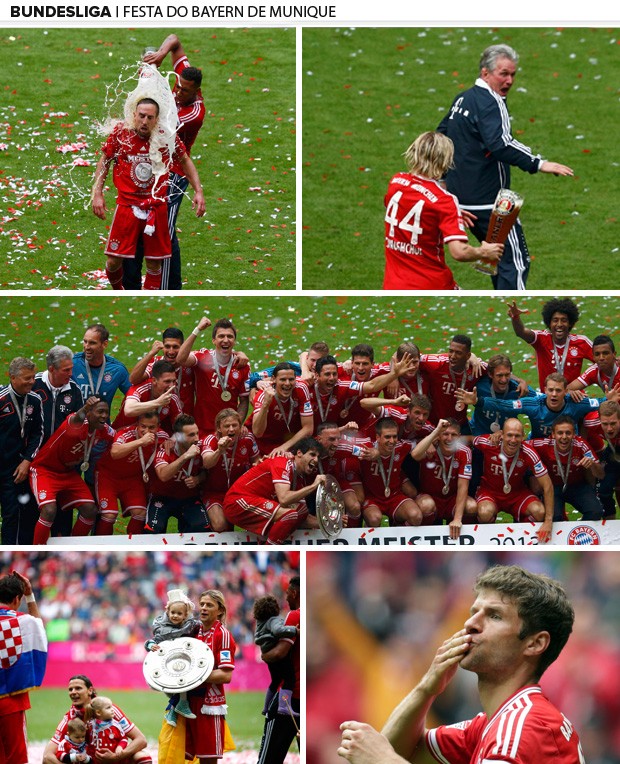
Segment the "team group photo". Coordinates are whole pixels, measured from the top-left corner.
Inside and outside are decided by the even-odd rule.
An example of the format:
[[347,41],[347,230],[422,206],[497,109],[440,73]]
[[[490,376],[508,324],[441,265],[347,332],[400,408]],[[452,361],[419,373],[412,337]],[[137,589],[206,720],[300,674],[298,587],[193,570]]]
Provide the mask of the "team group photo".
[[231,298],[227,300],[121,298],[114,300],[32,298],[14,301],[15,339],[25,356],[3,358],[7,384],[0,393],[1,429],[5,455],[2,479],[2,543],[39,544],[69,539],[102,543],[114,535],[142,544],[168,533],[218,544],[234,538],[274,545],[305,538],[358,539],[387,529],[441,530],[446,542],[469,543],[470,534],[482,527],[525,535],[529,543],[603,543],[614,531],[617,508],[620,375],[615,346],[618,316],[615,298],[446,299],[297,298]]

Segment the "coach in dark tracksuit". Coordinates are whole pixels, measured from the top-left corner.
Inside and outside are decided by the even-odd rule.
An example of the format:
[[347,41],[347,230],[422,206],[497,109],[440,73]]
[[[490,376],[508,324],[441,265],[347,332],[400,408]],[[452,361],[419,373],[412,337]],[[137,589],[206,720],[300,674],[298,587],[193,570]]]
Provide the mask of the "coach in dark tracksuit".
[[0,502],[2,519],[1,536],[2,544],[33,544],[34,527],[38,518],[38,508],[29,486],[29,466],[41,443],[43,436],[42,402],[39,396],[31,391],[35,380],[35,364],[28,359],[19,357],[12,360],[9,366],[10,385],[0,391]]
[[[510,46],[492,45],[483,52],[480,63],[480,75],[473,87],[457,96],[447,114],[438,127],[438,131],[448,136],[455,145],[454,167],[446,176],[448,190],[456,196],[468,222],[468,212],[475,216],[471,230],[481,243],[485,238],[492,209],[498,191],[502,188],[510,188],[510,165],[530,173],[542,172],[560,175],[574,175],[570,167],[544,160],[512,137],[510,121],[505,99],[514,81],[519,56]],[[530,263],[530,259],[521,224],[518,219],[505,244],[504,252],[498,267],[498,275],[492,278],[494,288],[500,290],[525,290]]]

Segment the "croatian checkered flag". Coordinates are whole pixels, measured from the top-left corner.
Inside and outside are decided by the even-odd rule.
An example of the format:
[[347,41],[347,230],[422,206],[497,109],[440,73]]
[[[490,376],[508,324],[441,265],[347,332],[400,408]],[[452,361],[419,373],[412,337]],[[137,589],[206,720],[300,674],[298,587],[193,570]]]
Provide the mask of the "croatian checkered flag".
[[17,613],[16,611],[0,608],[0,698],[34,689],[41,685],[44,677],[47,658],[47,638],[42,621],[27,614]]

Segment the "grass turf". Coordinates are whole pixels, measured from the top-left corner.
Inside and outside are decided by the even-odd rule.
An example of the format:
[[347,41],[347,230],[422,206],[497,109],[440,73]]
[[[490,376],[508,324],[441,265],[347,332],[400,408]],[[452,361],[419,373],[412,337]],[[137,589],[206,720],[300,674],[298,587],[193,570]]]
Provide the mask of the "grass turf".
[[[284,360],[295,360],[313,341],[324,340],[340,361],[350,357],[350,348],[361,341],[373,344],[376,362],[387,360],[402,340],[416,341],[422,352],[441,352],[447,349],[451,337],[457,333],[469,334],[473,341],[473,351],[484,359],[497,352],[505,353],[512,359],[515,373],[536,387],[538,378],[533,354],[529,346],[515,336],[506,314],[505,299],[493,296],[460,296],[400,298],[280,296],[266,297],[139,297],[103,295],[70,297],[16,296],[5,299],[5,321],[0,330],[0,368],[6,369],[13,356],[24,355],[33,358],[39,370],[44,368],[45,354],[54,343],[67,345],[77,351],[81,346],[84,328],[90,323],[103,322],[112,333],[107,351],[132,368],[166,327],[177,325],[188,335],[204,312],[213,319],[230,317],[238,329],[237,347],[248,354],[253,370]],[[577,301],[582,314],[575,330],[592,338],[599,334],[610,334],[618,343],[617,328],[620,323],[620,307],[616,297],[590,296]],[[543,328],[540,313],[546,297],[522,297],[517,303],[530,312],[522,318],[529,328]],[[125,533],[127,519],[117,522],[115,533]],[[113,418],[120,407],[121,397],[117,394],[111,411]],[[176,520],[171,520],[169,532],[176,532]],[[598,389],[590,388],[591,395],[600,396]],[[203,342],[208,345],[210,339],[202,334]]]
[[[413,139],[423,131],[435,129],[458,92],[473,85],[481,52],[489,44],[504,42],[513,46],[521,56],[518,75],[508,99],[514,137],[546,158],[569,165],[575,170],[575,178],[530,175],[513,168],[512,187],[526,198],[521,216],[533,261],[528,282],[529,289],[613,289],[616,281],[614,265],[618,250],[618,219],[613,190],[618,188],[618,167],[612,127],[618,120],[617,39],[616,30],[572,28],[559,29],[517,28],[504,29],[318,28],[303,30],[303,287],[310,290],[326,288],[337,289],[380,289],[383,275],[383,200],[390,177],[404,168],[402,154]],[[446,256],[460,286],[466,289],[490,289],[490,279]]]
[[[157,741],[167,700],[164,694],[153,691],[135,691],[99,688],[97,694],[110,697],[137,726],[145,735],[151,745]],[[264,719],[260,713],[265,695],[260,692],[241,692],[227,691],[229,710],[227,718],[237,749],[259,749]],[[69,708],[66,689],[42,689],[30,693],[32,708],[27,714],[29,739],[33,741],[46,741],[50,739],[65,710]]]
[[[104,265],[103,247],[116,198],[109,174],[106,201],[109,211],[105,224],[90,212],[89,196],[101,138],[96,132],[95,121],[105,119],[106,86],[115,86],[121,74],[132,77],[144,46],[158,46],[169,32],[158,29],[36,29],[2,30],[0,37],[0,66],[5,84],[0,90],[0,289],[98,289],[108,287],[98,272]],[[207,210],[205,217],[196,219],[187,200],[182,204],[178,223],[184,274],[188,288],[253,289],[295,289],[295,29],[176,29],[191,63],[202,68],[206,118],[191,153],[204,187]],[[76,151],[59,151],[82,142],[86,147]],[[89,161],[89,166],[74,165],[74,159]],[[132,90],[136,83],[133,79],[123,90]],[[161,67],[170,69],[168,57]]]

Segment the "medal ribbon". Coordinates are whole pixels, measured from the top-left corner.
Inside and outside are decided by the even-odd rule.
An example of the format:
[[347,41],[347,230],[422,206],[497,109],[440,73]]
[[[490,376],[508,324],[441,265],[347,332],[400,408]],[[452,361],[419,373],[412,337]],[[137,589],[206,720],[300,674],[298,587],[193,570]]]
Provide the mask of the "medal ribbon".
[[20,410],[17,399],[12,386],[9,386],[9,394],[13,403],[19,421],[20,427],[20,437],[23,439],[25,431],[26,416],[27,400],[28,396],[26,393],[24,396],[24,400],[22,405],[21,412]]
[[[91,395],[97,395],[99,391],[104,374],[106,365],[106,360],[104,354],[103,360],[99,373],[96,386],[94,385],[92,373],[91,368],[89,364],[85,358],[85,366],[88,378],[89,383],[89,387],[92,391]],[[86,398],[90,397],[90,395],[87,395]]]

